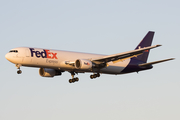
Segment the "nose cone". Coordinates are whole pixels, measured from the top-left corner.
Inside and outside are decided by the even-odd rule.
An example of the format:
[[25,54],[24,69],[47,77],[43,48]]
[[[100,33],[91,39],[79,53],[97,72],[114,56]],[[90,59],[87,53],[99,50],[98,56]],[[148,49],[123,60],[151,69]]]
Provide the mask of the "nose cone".
[[5,57],[9,62],[10,60],[10,56],[8,52],[5,56]]

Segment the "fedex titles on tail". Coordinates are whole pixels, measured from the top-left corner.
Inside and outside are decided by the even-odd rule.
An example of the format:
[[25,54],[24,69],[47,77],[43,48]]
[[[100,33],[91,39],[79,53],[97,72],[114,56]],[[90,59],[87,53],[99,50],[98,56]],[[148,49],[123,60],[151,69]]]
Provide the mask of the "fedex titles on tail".
[[50,50],[46,50],[42,49],[44,50],[40,52],[41,51],[35,51],[34,48],[29,48],[31,52],[31,57],[33,57],[35,53],[35,55],[38,59],[39,57],[53,59],[59,59],[57,57],[57,53],[50,52]]

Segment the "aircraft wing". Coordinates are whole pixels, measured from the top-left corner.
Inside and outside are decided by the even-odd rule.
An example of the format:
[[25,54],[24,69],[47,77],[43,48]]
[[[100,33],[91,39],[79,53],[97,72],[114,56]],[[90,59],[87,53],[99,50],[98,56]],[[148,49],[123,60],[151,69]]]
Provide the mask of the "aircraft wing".
[[129,58],[136,57],[139,55],[140,55],[147,50],[149,50],[160,46],[162,45],[156,45],[152,46],[141,48],[134,50],[126,52],[115,54],[107,56],[103,56],[105,57],[91,59],[91,61],[97,64],[105,63],[113,61],[111,62],[115,63],[121,61],[122,61]]

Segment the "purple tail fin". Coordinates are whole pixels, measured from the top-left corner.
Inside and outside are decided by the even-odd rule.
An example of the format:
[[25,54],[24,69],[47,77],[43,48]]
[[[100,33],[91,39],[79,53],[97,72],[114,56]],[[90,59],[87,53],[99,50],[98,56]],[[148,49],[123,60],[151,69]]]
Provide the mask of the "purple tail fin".
[[[143,39],[135,49],[137,49],[145,47],[151,46],[154,34],[154,32],[153,31],[149,31]],[[147,61],[150,50],[147,51],[143,53],[143,54],[136,57],[136,59],[140,60],[146,63]]]

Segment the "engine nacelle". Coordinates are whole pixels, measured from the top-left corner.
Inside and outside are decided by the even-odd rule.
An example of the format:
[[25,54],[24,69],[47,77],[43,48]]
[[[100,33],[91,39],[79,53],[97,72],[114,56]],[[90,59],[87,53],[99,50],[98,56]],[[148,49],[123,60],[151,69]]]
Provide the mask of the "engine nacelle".
[[77,59],[75,62],[75,68],[77,69],[88,70],[92,68],[93,64],[90,60],[82,59]]
[[39,71],[40,76],[45,77],[52,77],[63,74],[61,72],[54,69],[46,68],[40,68]]

